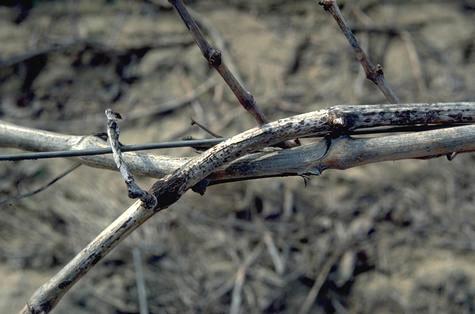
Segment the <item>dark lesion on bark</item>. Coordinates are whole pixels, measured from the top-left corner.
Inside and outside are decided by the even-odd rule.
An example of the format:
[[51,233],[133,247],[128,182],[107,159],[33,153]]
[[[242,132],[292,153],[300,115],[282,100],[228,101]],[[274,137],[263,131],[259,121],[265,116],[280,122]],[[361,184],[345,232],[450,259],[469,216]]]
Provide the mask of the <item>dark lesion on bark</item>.
[[54,304],[53,300],[48,300],[48,301],[43,303],[38,306],[32,306],[31,304],[27,303],[26,306],[27,309],[29,314],[38,314],[49,313],[53,308],[55,304]]
[[180,199],[184,192],[182,187],[185,185],[186,181],[183,177],[177,176],[172,177],[166,177],[155,182],[150,189],[149,192],[151,194],[155,197],[157,201],[154,211],[159,211],[168,207],[173,204]]

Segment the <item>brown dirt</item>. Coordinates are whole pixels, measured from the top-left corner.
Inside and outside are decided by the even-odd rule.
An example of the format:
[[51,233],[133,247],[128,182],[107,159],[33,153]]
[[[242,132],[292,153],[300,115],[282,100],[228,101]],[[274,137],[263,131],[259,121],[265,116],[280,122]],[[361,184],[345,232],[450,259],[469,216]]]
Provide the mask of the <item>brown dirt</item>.
[[[141,249],[150,313],[229,313],[237,273],[246,263],[241,308],[241,313],[296,313],[327,264],[331,266],[312,308],[311,313],[475,313],[475,156],[467,153],[451,162],[444,159],[390,162],[342,171],[330,171],[312,179],[306,188],[301,178],[268,179],[210,187],[203,197],[191,192],[168,210],[154,217],[92,270],[65,296],[56,313],[139,313],[132,248]],[[83,135],[104,130],[103,109],[110,107],[126,116],[137,107],[160,107],[169,100],[181,97],[213,75],[218,84],[192,102],[171,112],[123,123],[122,142],[131,143],[157,141],[185,136],[208,137],[202,131],[188,124],[192,117],[227,137],[254,125],[216,74],[206,64],[176,15],[165,5],[153,5],[146,1],[37,1],[23,23],[12,23],[19,13],[10,7],[0,7],[0,62],[71,40],[76,44],[13,64],[0,66],[0,118],[20,124]],[[218,30],[231,54],[223,57],[233,61],[257,101],[271,119],[343,103],[384,103],[381,93],[365,80],[341,32],[315,1],[202,1],[193,1],[191,7]],[[118,173],[82,167],[44,192],[0,209],[0,313],[13,313],[23,305],[27,297],[131,203]],[[357,33],[375,61],[384,64],[386,77],[404,102],[475,100],[475,45],[474,2],[468,1],[364,1],[346,1],[343,12],[354,26],[383,26],[408,31],[421,63],[422,77],[418,79],[408,54],[408,44],[397,35]],[[51,160],[0,164],[0,199],[33,189],[65,170],[73,161]],[[308,42],[292,71],[296,50],[302,41]],[[196,154],[190,150],[166,150],[162,154]],[[142,186],[149,186],[154,180],[138,178]],[[86,45],[79,39],[87,39],[94,44]],[[275,246],[279,258],[270,254]]]

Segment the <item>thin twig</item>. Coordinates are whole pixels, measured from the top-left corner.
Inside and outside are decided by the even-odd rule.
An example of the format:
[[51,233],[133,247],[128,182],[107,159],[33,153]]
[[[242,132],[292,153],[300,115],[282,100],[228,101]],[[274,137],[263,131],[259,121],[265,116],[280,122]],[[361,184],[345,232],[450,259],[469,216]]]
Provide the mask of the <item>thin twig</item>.
[[[181,98],[175,98],[160,104],[152,104],[149,106],[138,106],[133,110],[127,114],[127,121],[132,121],[136,119],[153,116],[161,115],[169,113],[181,108],[195,100],[202,95],[206,93],[214,87],[217,83],[215,78],[209,77],[206,81],[199,85],[194,89],[187,93]],[[141,99],[141,103],[143,102]]]
[[307,314],[310,310],[315,301],[333,266],[338,260],[344,251],[340,248],[338,248],[333,251],[331,255],[325,262],[321,268],[315,280],[313,285],[305,299],[299,311],[299,314]]
[[26,198],[32,196],[41,192],[45,190],[66,176],[78,168],[83,164],[81,163],[76,163],[68,169],[61,174],[57,176],[42,186],[32,191],[12,197],[9,198],[2,201],[0,201],[0,206],[11,203],[16,202],[24,198]]
[[259,243],[246,258],[236,273],[235,281],[234,282],[234,286],[231,295],[231,304],[229,314],[238,314],[242,311],[240,311],[242,300],[242,289],[243,289],[246,277],[246,274],[249,268],[259,256],[261,254],[263,245]]
[[400,35],[405,45],[411,65],[411,69],[418,88],[418,92],[421,94],[425,94],[427,90],[427,86],[425,82],[423,73],[420,60],[412,35],[407,31],[402,31]]
[[140,187],[136,182],[133,176],[128,169],[127,165],[123,159],[119,140],[119,136],[120,132],[117,120],[121,118],[120,114],[112,111],[111,109],[106,109],[105,113],[107,118],[107,131],[108,137],[112,150],[114,160],[127,186],[129,198],[135,199],[139,198],[143,202],[145,207],[152,208],[156,206],[157,202],[155,196],[140,188]]
[[212,46],[205,38],[196,22],[190,14],[183,2],[180,0],[168,0],[174,7],[193,36],[204,57],[208,62],[222,77],[239,101],[242,106],[252,115],[259,125],[262,125],[269,122],[257,105],[252,94],[248,91],[229,69],[222,59],[221,51]]
[[302,60],[306,51],[307,51],[310,46],[311,48],[311,38],[310,34],[304,34],[300,39],[293,51],[290,61],[287,66],[285,72],[285,77],[289,77],[297,73],[298,72],[302,65]]
[[207,127],[201,123],[196,121],[197,120],[192,119],[191,124],[192,125],[196,125],[201,129],[210,135],[216,138],[220,138],[222,139],[223,137],[212,131]]
[[[45,56],[54,53],[63,52],[76,47],[80,48],[83,47],[91,47],[94,49],[109,53],[111,55],[116,56],[124,52],[116,48],[106,45],[102,42],[89,39],[70,39],[65,41],[49,43],[49,45],[43,48],[39,48],[16,55],[6,59],[0,59],[0,68],[12,67],[31,60],[40,56]],[[177,38],[161,36],[161,40],[148,45],[149,49],[157,49],[174,47],[178,46],[180,47],[189,45],[193,43],[189,38],[183,37]]]
[[141,252],[139,248],[133,248],[133,262],[135,270],[136,278],[137,291],[139,302],[139,306],[140,314],[149,314],[147,299],[147,295],[146,291],[145,282]]
[[366,52],[361,47],[357,39],[342,14],[337,4],[336,0],[321,0],[319,3],[324,9],[332,15],[350,44],[355,54],[357,59],[361,64],[365,72],[367,79],[373,82],[382,92],[390,103],[399,103],[399,99],[385,80],[382,66],[380,64],[374,65],[370,60]]
[[[127,119],[123,124],[128,124],[138,119],[154,117],[171,113],[184,107],[212,89],[217,83],[215,77],[209,77],[208,79],[194,89],[180,98],[175,98],[159,103],[154,100],[141,99],[140,102],[142,106],[137,106],[127,114]],[[104,118],[103,113],[96,113],[62,121],[54,120],[49,120],[33,121],[30,119],[16,119],[17,122],[22,123],[28,123],[29,125],[41,128],[48,126],[48,128],[54,127],[56,129],[61,129],[74,127],[83,129],[85,123],[102,123]]]
[[275,270],[278,275],[283,275],[285,269],[284,262],[283,262],[278,250],[276,246],[271,233],[267,230],[266,230],[263,237],[269,254],[271,258],[274,265]]

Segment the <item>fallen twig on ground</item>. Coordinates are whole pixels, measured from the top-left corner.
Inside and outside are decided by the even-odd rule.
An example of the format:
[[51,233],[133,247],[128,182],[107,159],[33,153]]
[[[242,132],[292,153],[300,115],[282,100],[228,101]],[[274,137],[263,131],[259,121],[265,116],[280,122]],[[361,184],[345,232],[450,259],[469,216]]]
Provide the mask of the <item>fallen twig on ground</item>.
[[147,299],[147,295],[145,283],[145,278],[143,268],[142,254],[140,248],[133,248],[133,262],[135,271],[136,279],[137,291],[139,304],[140,314],[148,314],[149,312]]
[[40,187],[32,191],[21,194],[11,197],[8,198],[4,200],[0,201],[0,206],[5,204],[9,204],[34,195],[39,193],[45,190],[78,168],[83,164],[81,163],[76,163],[68,169],[47,183]]

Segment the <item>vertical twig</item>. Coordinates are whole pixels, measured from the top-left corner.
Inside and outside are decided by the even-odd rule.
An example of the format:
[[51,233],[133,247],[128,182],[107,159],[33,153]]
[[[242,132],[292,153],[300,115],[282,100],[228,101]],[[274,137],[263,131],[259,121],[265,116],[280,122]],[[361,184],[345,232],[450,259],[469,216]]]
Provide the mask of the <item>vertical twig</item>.
[[407,31],[401,31],[400,35],[402,39],[405,44],[411,66],[411,70],[416,81],[419,93],[422,94],[426,93],[427,87],[425,82],[420,60],[417,51],[414,41],[411,34]]
[[155,196],[139,187],[134,178],[123,159],[121,150],[120,146],[119,137],[120,132],[117,120],[122,118],[119,113],[114,112],[110,109],[107,109],[105,112],[107,119],[107,132],[111,147],[113,155],[114,160],[127,186],[128,190],[128,196],[133,199],[139,198],[144,204],[145,208],[153,208],[157,205],[157,200]]
[[367,79],[373,82],[381,91],[390,103],[399,103],[399,99],[386,81],[384,77],[383,67],[379,64],[375,65],[371,62],[367,54],[361,47],[357,39],[342,14],[335,0],[323,0],[318,3],[324,8],[324,10],[330,13],[338,24],[340,28],[350,44],[355,54],[357,59],[361,64],[365,72]]
[[236,274],[236,277],[234,285],[232,292],[232,297],[230,309],[229,313],[232,314],[239,314],[240,312],[241,305],[242,301],[242,290],[244,283],[246,275],[247,268],[244,266],[240,266]]
[[140,314],[147,314],[149,313],[147,301],[147,297],[143,270],[142,263],[142,258],[141,253],[139,248],[133,248],[133,260],[136,276],[137,294],[138,292],[139,306]]

